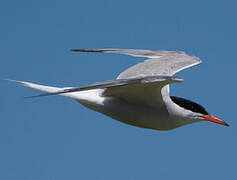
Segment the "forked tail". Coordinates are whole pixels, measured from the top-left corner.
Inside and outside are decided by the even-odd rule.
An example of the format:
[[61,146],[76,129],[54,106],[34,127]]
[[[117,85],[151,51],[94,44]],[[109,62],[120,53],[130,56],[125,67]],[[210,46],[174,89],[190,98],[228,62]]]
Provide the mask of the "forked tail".
[[[69,88],[67,87],[63,87],[63,88],[48,86],[37,84],[29,82],[21,81],[14,80],[8,79],[4,79],[11,82],[14,82],[22,86],[28,87],[31,88],[45,92],[50,93],[52,93],[63,90]],[[66,93],[64,94],[60,94],[60,95],[72,98],[77,99],[77,97],[75,93]],[[25,98],[29,98],[31,97],[27,97]],[[34,97],[33,95],[32,97]]]

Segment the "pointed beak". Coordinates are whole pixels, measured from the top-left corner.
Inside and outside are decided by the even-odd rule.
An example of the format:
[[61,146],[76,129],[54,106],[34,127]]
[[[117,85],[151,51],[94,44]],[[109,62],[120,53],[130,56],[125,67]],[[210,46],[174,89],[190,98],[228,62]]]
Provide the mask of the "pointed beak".
[[219,124],[226,126],[229,126],[229,124],[227,124],[227,123],[212,115],[205,115],[201,117],[204,118],[202,119],[209,121]]

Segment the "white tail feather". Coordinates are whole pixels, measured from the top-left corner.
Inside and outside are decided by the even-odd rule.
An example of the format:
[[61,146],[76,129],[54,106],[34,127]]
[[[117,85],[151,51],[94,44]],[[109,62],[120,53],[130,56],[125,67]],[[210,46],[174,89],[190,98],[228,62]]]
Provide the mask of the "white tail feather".
[[9,81],[18,83],[20,85],[31,88],[39,90],[45,92],[51,93],[61,90],[65,89],[63,88],[54,87],[42,85],[29,82],[21,81],[13,80],[9,79],[5,79]]
[[[52,93],[63,90],[67,88],[69,87],[63,87],[63,88],[48,86],[37,84],[29,82],[24,81],[20,81],[8,79],[5,79],[5,80],[18,83],[19,85],[31,88],[45,92],[50,93]],[[75,93],[66,93],[64,94],[60,94],[60,95],[76,99],[77,97],[76,98]]]

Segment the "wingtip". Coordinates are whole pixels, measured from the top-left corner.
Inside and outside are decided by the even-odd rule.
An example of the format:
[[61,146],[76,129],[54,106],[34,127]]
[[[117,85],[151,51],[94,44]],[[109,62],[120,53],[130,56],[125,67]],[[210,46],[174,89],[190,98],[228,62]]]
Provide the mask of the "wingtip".
[[41,97],[46,95],[42,94],[39,94],[41,95],[28,96],[25,96],[24,99],[29,99]]
[[197,62],[196,66],[197,65],[198,65],[202,63],[203,63],[201,59],[195,56],[195,58]]
[[83,52],[83,49],[70,49],[71,52]]
[[70,51],[75,52],[103,52],[103,50],[99,49],[70,49]]

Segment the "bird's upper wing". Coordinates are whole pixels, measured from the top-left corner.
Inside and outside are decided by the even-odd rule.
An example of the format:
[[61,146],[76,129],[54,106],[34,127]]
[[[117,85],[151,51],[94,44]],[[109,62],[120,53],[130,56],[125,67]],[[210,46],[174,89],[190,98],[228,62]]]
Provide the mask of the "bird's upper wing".
[[[110,91],[105,91],[104,96],[115,96],[124,100],[134,102],[141,102],[141,100],[144,104],[145,102],[149,103],[152,101],[162,101],[161,90],[162,87],[170,83],[178,82],[182,82],[182,79],[176,77],[168,76],[148,76],[146,77],[138,78],[120,79],[102,82],[96,83],[90,85],[78,87],[68,88],[54,92],[41,94],[36,96],[32,96],[32,97],[36,97],[54,95],[62,94],[95,89],[102,88],[108,88],[105,90],[109,90]],[[157,91],[156,93],[152,93],[149,91],[154,91],[155,88]]]
[[146,50],[124,49],[72,49],[72,51],[77,52],[92,52],[115,53],[123,54],[140,57],[147,57],[148,59],[143,62],[137,64],[127,69],[118,76],[118,79],[122,79],[139,77],[152,76],[156,76],[163,75],[172,76],[176,73],[182,70],[193,66],[202,63],[200,59],[199,58],[184,52],[175,51],[155,50]]
[[[124,49],[72,49],[72,51],[77,52],[93,52],[112,53],[116,53],[123,54],[140,57],[147,57],[148,59],[143,62],[137,64],[127,69],[118,76],[117,80],[131,79],[141,80],[142,78],[149,77],[165,76],[172,77],[176,73],[182,70],[192,66],[197,65],[201,63],[200,59],[187,53],[175,51],[155,50],[146,50]],[[104,91],[103,95],[108,96],[118,97],[124,99],[128,101],[137,102],[137,101],[144,102],[152,103],[153,102],[157,103],[157,101],[161,102],[163,96],[169,96],[169,86],[163,87],[171,82],[165,81],[160,81],[154,84],[150,83],[144,84],[145,83],[133,84],[129,83],[125,86],[121,86],[109,87]]]

